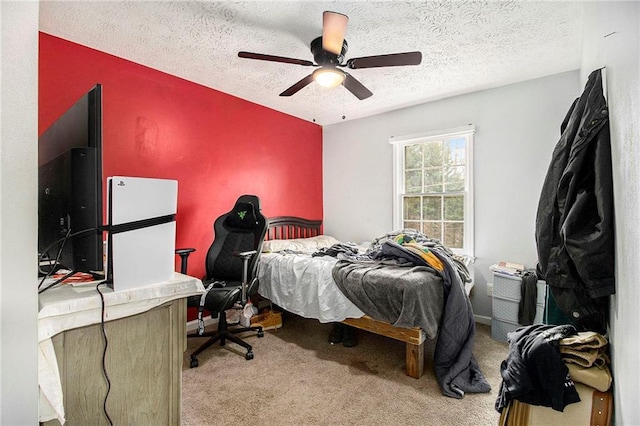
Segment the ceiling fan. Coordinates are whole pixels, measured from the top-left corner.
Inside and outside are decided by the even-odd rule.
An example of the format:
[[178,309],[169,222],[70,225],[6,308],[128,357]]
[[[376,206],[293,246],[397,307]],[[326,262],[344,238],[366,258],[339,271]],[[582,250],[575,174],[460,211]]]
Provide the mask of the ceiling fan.
[[361,101],[374,94],[350,74],[337,68],[359,69],[368,68],[413,65],[420,65],[422,56],[419,51],[351,58],[345,62],[345,55],[348,49],[348,44],[344,38],[348,20],[348,16],[337,12],[325,11],[323,15],[323,25],[322,36],[315,39],[311,42],[310,46],[315,62],[304,60],[242,51],[238,53],[238,57],[306,66],[320,67],[281,93],[280,96],[291,96],[314,81],[325,87],[335,87],[341,84]]

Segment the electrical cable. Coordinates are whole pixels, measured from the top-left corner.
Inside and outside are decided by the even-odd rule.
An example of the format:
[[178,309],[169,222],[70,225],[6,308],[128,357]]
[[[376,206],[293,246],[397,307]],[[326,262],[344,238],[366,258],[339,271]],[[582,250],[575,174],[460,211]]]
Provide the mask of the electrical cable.
[[77,271],[73,270],[71,271],[60,278],[56,280],[56,281],[44,288],[38,290],[38,294],[40,294],[47,290],[48,290],[54,287],[65,280],[77,273]]
[[96,291],[99,293],[101,301],[101,328],[104,344],[102,356],[102,364],[103,374],[107,383],[107,389],[106,394],[103,401],[103,411],[110,425],[113,426],[113,423],[108,412],[107,407],[107,401],[110,393],[111,387],[111,383],[107,372],[106,365],[106,356],[108,345],[108,341],[105,328],[105,305],[104,296],[100,289],[100,285],[105,283],[98,283],[96,286]]
[[[52,244],[43,251],[39,257],[38,262],[39,267],[42,260],[42,256],[56,243],[61,241],[61,243],[54,261],[53,266],[50,265],[49,271],[44,275],[38,286],[38,291],[40,289],[46,279],[56,270],[66,242],[69,238],[71,234],[71,230],[69,226],[64,237],[56,242]],[[52,285],[42,290],[43,291],[52,287]],[[61,281],[59,280],[53,284],[57,284]]]
[[[52,273],[58,269],[59,263],[66,241],[83,234],[102,230],[98,227],[83,229],[72,234],[70,227],[64,237],[52,243],[41,252],[38,259],[38,266],[39,268],[44,256],[56,244],[61,243],[52,267],[51,263],[49,269],[40,282],[38,286],[38,292],[39,294],[59,284],[76,273],[77,271],[73,270],[46,287],[41,288],[45,281]],[[106,356],[108,345],[108,341],[105,326],[105,305],[104,296],[98,287],[105,282],[101,282],[96,285],[96,290],[101,298],[101,328],[104,344],[102,356],[102,367],[104,376],[107,383],[107,391],[103,403],[103,411],[109,424],[113,426],[113,422],[107,410],[107,402],[111,388],[111,384],[106,367]]]
[[91,228],[84,229],[70,234],[70,228],[65,236],[55,241],[45,248],[41,253],[39,257],[39,261],[42,261],[43,257],[48,251],[50,249],[57,244],[64,241],[68,239],[72,239],[82,234],[97,231],[101,231],[103,227],[95,227]]
[[[47,246],[40,254],[38,258],[38,266],[39,268],[44,256],[50,249],[57,244],[61,243],[52,267],[50,263],[50,268],[42,278],[38,286],[39,291],[46,279],[50,277],[53,272],[56,271],[58,266],[60,266],[59,261],[63,251],[64,246],[67,240],[72,239],[80,235],[91,232],[97,231],[101,229],[96,227],[84,229],[71,234],[70,226],[65,236]],[[38,292],[40,293],[54,286],[78,271],[74,271],[73,273],[58,280],[53,284]]]

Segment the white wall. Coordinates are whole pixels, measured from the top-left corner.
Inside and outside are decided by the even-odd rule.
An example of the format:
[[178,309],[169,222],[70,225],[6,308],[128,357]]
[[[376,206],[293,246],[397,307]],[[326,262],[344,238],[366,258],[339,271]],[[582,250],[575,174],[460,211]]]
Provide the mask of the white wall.
[[327,126],[323,130],[324,216],[324,232],[347,241],[369,240],[392,230],[392,147],[388,142],[389,136],[399,136],[474,124],[476,129],[474,140],[475,232],[475,255],[477,259],[474,268],[476,286],[472,295],[473,313],[488,320],[491,315],[491,300],[486,291],[486,283],[492,281],[489,265],[501,260],[522,262],[528,267],[535,267],[537,258],[534,233],[537,204],[553,149],[560,136],[560,125],[573,100],[581,93],[578,70],[526,82],[454,97],[368,118]]
[[38,48],[38,3],[33,1],[25,2],[1,1],[0,6],[1,60],[0,85],[0,279],[0,425],[36,425],[38,420],[37,339],[37,271],[35,267],[37,252],[37,74]]
[[[640,92],[639,41],[640,2],[586,2],[585,7],[585,25],[582,75],[569,73],[431,103],[371,118],[329,126],[324,128],[324,163],[325,231],[344,239],[356,241],[372,238],[391,229],[391,147],[387,142],[389,136],[409,134],[473,123],[477,127],[475,155],[476,203],[476,278],[486,279],[488,264],[500,259],[519,260],[532,267],[536,259],[532,222],[539,192],[552,150],[559,135],[559,124],[573,97],[578,96],[589,71],[606,64],[611,121],[617,236],[617,296],[612,299],[612,319],[611,336],[613,351],[616,424],[636,424],[640,418],[640,409],[635,396],[640,385],[637,362],[640,342],[637,336],[640,319],[640,258],[640,208],[638,200],[640,192]],[[0,5],[1,59],[0,94],[0,425],[37,425],[37,298],[35,286],[25,284],[37,280],[32,258],[37,251],[37,175],[37,58],[38,2],[2,1]],[[474,310],[483,315],[490,315],[490,306],[483,287],[474,293]]]
[[615,423],[619,425],[640,425],[640,407],[637,395],[640,384],[640,368],[637,361],[640,353],[639,325],[640,321],[640,253],[640,57],[640,2],[595,2],[585,4],[585,16],[583,60],[581,72],[581,81],[586,82],[589,73],[594,69],[605,66],[607,93],[610,115],[616,232],[616,294],[611,300],[611,317],[610,332],[614,378],[615,414]]

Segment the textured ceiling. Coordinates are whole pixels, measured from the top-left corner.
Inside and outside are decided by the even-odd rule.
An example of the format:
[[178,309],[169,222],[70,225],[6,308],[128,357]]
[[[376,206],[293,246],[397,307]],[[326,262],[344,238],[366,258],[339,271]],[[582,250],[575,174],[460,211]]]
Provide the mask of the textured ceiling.
[[[356,1],[59,1],[40,1],[40,31],[106,52],[297,117],[324,125],[371,115],[442,98],[531,79],[579,68],[581,54],[582,6],[581,2],[547,1]],[[342,87],[323,89],[313,83],[291,97],[280,97],[279,93],[310,73],[310,67],[237,58],[240,50],[307,60],[313,60],[308,44],[322,33],[322,13],[326,9],[349,15],[346,37],[349,47],[346,58],[419,50],[423,55],[422,65],[412,66],[350,70],[351,74],[373,92],[373,97],[360,101]]]

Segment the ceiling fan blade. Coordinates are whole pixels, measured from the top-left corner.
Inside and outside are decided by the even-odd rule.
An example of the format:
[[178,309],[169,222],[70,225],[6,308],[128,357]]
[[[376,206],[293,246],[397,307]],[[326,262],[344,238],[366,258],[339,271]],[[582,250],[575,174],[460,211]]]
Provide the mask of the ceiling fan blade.
[[310,74],[287,89],[280,94],[280,96],[290,96],[294,94],[314,81],[313,74]]
[[356,79],[349,74],[345,72],[345,79],[343,83],[344,87],[357,97],[358,99],[362,100],[367,98],[373,95],[373,93],[363,85]]
[[418,50],[414,52],[410,52],[382,55],[370,56],[366,57],[354,58],[348,60],[345,66],[351,69],[356,69],[380,67],[400,66],[411,65],[418,65],[421,63],[422,55]]
[[325,11],[323,14],[322,49],[337,55],[341,54],[348,21],[348,16],[337,12]]
[[270,55],[255,53],[240,51],[238,54],[239,57],[244,58],[261,60],[274,62],[278,62],[292,64],[307,66],[314,66],[315,64],[311,61],[292,58]]

